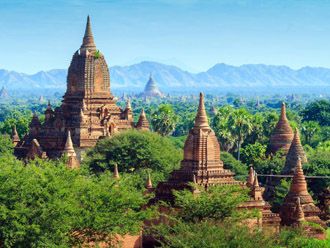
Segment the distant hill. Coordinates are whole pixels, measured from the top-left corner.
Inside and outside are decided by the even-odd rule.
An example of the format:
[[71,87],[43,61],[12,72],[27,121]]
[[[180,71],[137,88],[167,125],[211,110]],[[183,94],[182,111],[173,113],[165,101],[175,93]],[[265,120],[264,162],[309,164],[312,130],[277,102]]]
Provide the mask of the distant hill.
[[[195,73],[191,73],[174,66],[153,62],[143,62],[128,66],[115,66],[110,68],[111,74],[111,87],[114,89],[123,89],[127,88],[131,91],[142,91],[151,72],[160,89],[167,91],[179,90],[222,89],[265,89],[269,90],[279,88],[286,88],[290,89],[297,88],[307,88],[330,87],[330,69],[326,68],[312,67],[306,67],[296,70],[290,68],[286,66],[278,66],[259,64],[250,64],[239,66],[233,66],[225,64],[217,64],[205,72]],[[52,70],[48,71],[41,71],[35,74],[30,75],[13,71],[0,70],[0,89],[3,85],[8,89],[38,89],[52,88],[57,89],[66,87],[66,77],[67,71],[63,69]]]

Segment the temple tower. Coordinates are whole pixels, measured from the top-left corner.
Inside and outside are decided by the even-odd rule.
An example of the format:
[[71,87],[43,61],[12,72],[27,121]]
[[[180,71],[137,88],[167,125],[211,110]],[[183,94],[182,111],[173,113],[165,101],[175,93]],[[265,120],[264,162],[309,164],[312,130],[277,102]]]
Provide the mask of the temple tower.
[[164,97],[164,95],[159,89],[157,85],[152,76],[152,74],[150,74],[149,79],[145,87],[144,92],[139,95],[142,97]]
[[156,192],[156,199],[173,201],[172,189],[179,190],[187,188],[190,189],[189,183],[194,182],[199,185],[206,187],[210,185],[225,184],[240,184],[239,182],[234,180],[234,173],[223,168],[223,163],[220,158],[220,146],[214,132],[209,125],[204,103],[204,95],[200,93],[199,105],[195,121],[194,126],[189,133],[184,146],[184,158],[181,162],[181,168],[172,172],[168,181],[160,183],[157,187]]
[[294,135],[290,148],[286,157],[286,162],[281,174],[287,175],[288,174],[294,174],[294,172],[296,168],[294,167],[293,166],[297,164],[298,157],[299,158],[300,158],[302,164],[307,163],[307,158],[303,148],[301,144],[300,138],[299,134],[298,129],[296,129]]
[[77,158],[76,153],[74,149],[71,137],[71,134],[69,130],[67,134],[67,139],[65,145],[63,153],[66,155],[68,159],[67,164],[68,168],[75,169],[73,168],[78,168],[80,167],[80,163],[78,159]]
[[291,185],[288,193],[285,198],[282,206],[280,211],[281,221],[283,225],[291,225],[296,224],[297,220],[296,216],[297,206],[297,201],[299,197],[301,207],[304,213],[304,218],[308,221],[315,222],[324,225],[318,216],[320,213],[319,207],[316,207],[311,196],[307,190],[307,185],[303,171],[300,157],[296,161],[295,171]]
[[271,153],[275,154],[277,151],[282,150],[285,156],[288,152],[293,138],[293,132],[288,120],[286,116],[286,108],[285,103],[282,103],[281,112],[279,120],[275,127],[275,128],[272,133],[270,140],[270,145],[269,149]]
[[14,146],[14,147],[19,143],[20,139],[16,129],[16,128],[15,124],[12,128],[12,131],[11,136],[12,142]]

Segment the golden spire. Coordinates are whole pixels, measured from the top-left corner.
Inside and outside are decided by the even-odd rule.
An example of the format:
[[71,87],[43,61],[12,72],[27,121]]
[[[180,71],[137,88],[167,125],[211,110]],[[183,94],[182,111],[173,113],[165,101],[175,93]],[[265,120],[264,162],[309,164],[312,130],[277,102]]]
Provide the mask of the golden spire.
[[119,179],[120,177],[118,170],[118,165],[116,164],[115,163],[114,168],[113,176],[115,179]]
[[71,137],[71,133],[69,130],[67,133],[67,137],[64,149],[64,153],[69,156],[76,156],[75,149],[74,151],[73,143]]
[[148,176],[146,184],[146,189],[152,189],[153,186],[152,185],[151,177],[149,172],[148,171]]
[[250,166],[248,177],[247,182],[247,186],[251,187],[252,185],[253,187],[254,181],[254,174],[255,174],[254,170],[252,166]]
[[81,44],[81,48],[83,48],[91,50],[96,50],[96,45],[95,47],[94,39],[92,31],[90,22],[90,18],[88,14],[87,20],[85,32],[82,45]]
[[287,120],[286,111],[286,106],[284,102],[282,102],[281,111],[280,119],[283,120]]
[[204,101],[204,97],[203,93],[200,93],[199,104],[198,110],[197,114],[195,118],[195,122],[194,127],[209,127],[208,120],[205,108]]

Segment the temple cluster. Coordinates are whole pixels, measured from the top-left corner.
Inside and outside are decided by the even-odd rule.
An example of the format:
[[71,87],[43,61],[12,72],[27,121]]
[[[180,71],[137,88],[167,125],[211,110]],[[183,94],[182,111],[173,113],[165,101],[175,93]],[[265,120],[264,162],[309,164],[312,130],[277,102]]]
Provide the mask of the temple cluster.
[[[127,129],[149,130],[149,123],[143,109],[137,122],[133,122],[133,114],[130,100],[128,100],[125,109],[120,108],[110,90],[110,73],[104,57],[96,47],[92,33],[90,21],[88,16],[85,34],[81,48],[74,53],[68,72],[67,81],[67,89],[61,106],[53,109],[49,102],[45,115],[45,121],[42,125],[36,114],[32,119],[29,132],[21,141],[14,126],[11,138],[15,146],[15,153],[17,157],[25,159],[44,158],[55,158],[64,155],[68,157],[68,167],[73,168],[78,168],[81,154],[86,148],[93,147],[99,139]],[[187,189],[197,193],[191,183],[207,188],[214,185],[236,185],[249,190],[249,200],[241,204],[238,208],[245,209],[256,209],[261,213],[259,218],[253,223],[264,228],[279,229],[280,225],[298,225],[305,220],[324,225],[319,217],[320,211],[314,204],[311,196],[307,190],[307,185],[303,171],[303,164],[308,161],[300,141],[298,130],[293,131],[286,116],[286,108],[283,102],[279,120],[270,138],[269,154],[274,154],[281,151],[286,158],[286,163],[281,174],[292,174],[293,178],[289,192],[285,198],[280,214],[273,213],[270,209],[270,204],[265,200],[279,182],[275,180],[264,188],[259,185],[258,176],[251,166],[248,177],[246,182],[236,181],[233,172],[225,168],[221,159],[220,146],[215,134],[209,124],[204,104],[204,95],[200,93],[199,104],[193,127],[190,131],[184,145],[184,156],[180,168],[172,172],[168,180],[160,183],[154,188],[149,174],[146,185],[147,193],[155,192],[155,197],[151,200],[151,204],[160,201],[166,201],[170,203],[174,201],[173,190],[180,190]],[[146,96],[161,95],[151,76],[143,94]],[[118,168],[115,166],[114,178],[119,178]]]

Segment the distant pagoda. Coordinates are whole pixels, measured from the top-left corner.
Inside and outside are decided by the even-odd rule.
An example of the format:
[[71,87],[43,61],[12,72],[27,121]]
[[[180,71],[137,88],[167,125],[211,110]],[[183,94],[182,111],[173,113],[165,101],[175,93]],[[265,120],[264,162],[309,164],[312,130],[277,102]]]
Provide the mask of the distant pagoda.
[[283,152],[285,156],[288,152],[294,135],[286,115],[286,108],[285,103],[282,103],[281,112],[279,120],[276,125],[271,135],[269,149],[270,153],[274,154],[279,150],[283,151]]
[[144,92],[143,92],[138,96],[143,97],[164,97],[164,95],[159,89],[157,85],[152,76],[152,74],[150,74],[149,79],[145,87]]

